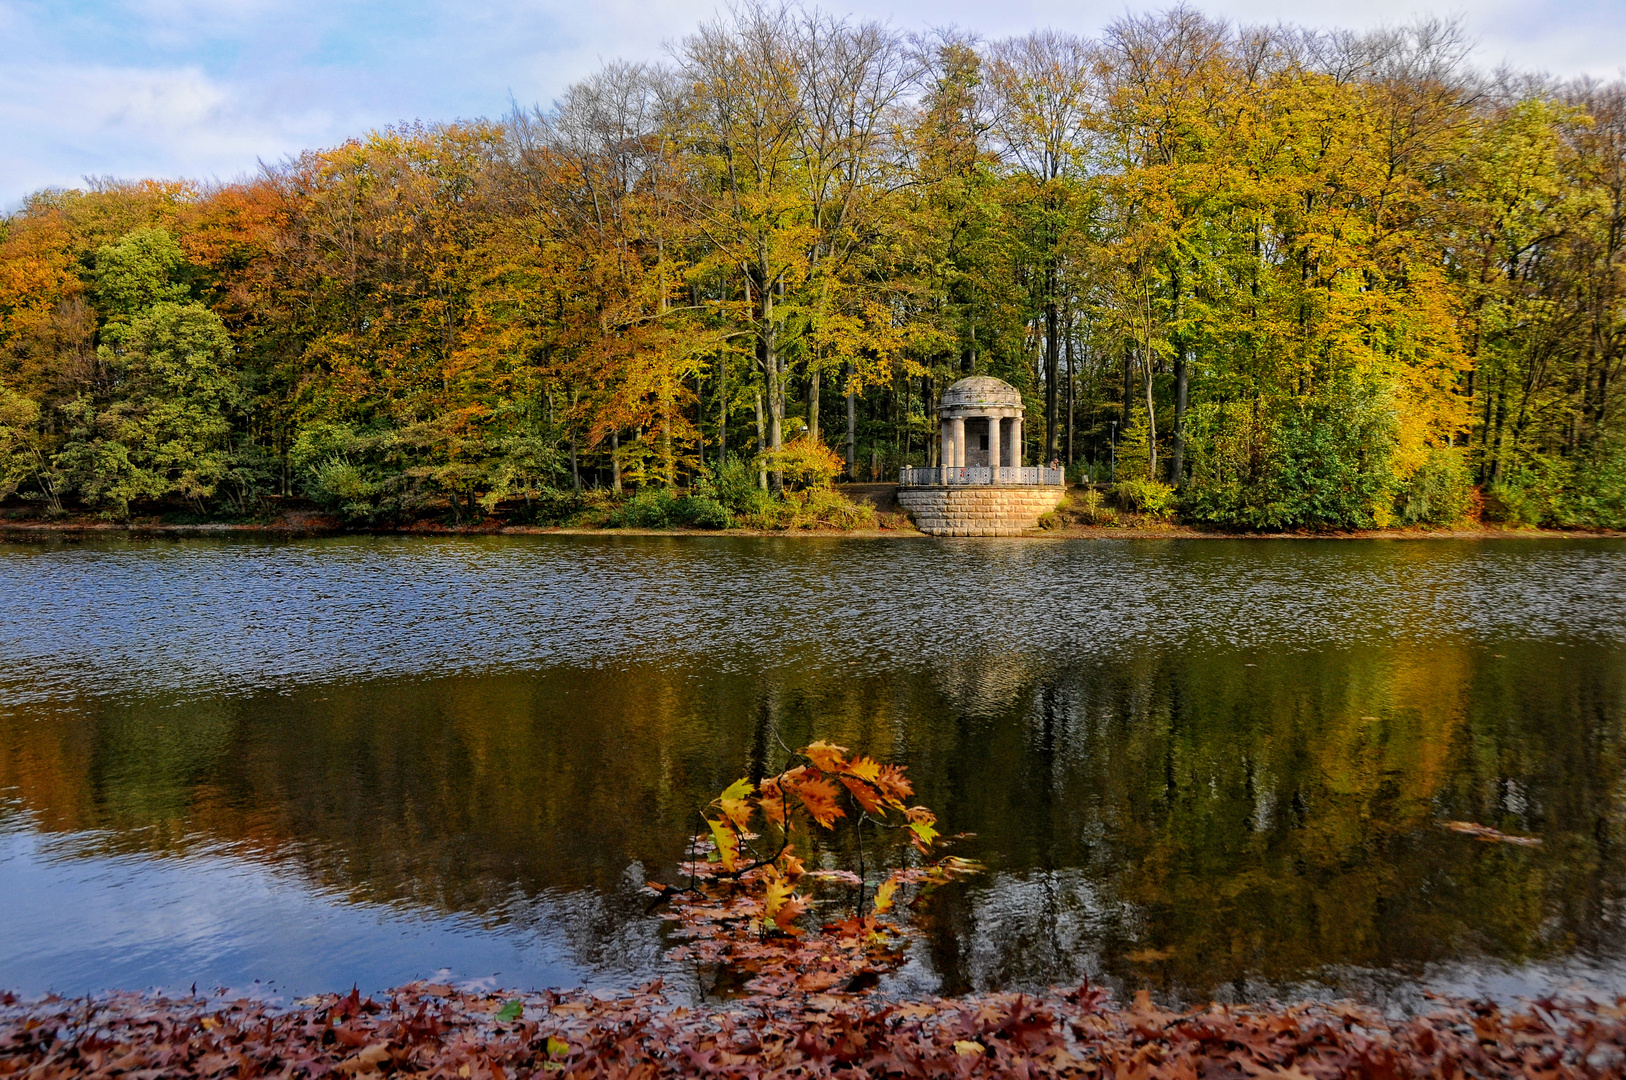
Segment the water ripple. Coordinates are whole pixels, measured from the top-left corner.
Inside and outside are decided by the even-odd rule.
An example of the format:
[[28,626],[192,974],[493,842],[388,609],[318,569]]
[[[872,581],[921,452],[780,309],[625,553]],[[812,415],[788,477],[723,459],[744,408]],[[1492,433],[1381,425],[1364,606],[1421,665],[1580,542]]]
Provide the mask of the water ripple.
[[0,546],[0,703],[153,690],[240,692],[325,680],[566,665],[598,666],[699,657],[718,668],[769,667],[808,659],[865,672],[951,664],[984,654],[1032,653],[1057,658],[1166,646],[1272,649],[1515,637],[1570,641],[1626,641],[1626,543],[1612,540],[1397,541],[907,541],[794,538],[469,537],[465,538],[345,538],[289,542],[201,540]]

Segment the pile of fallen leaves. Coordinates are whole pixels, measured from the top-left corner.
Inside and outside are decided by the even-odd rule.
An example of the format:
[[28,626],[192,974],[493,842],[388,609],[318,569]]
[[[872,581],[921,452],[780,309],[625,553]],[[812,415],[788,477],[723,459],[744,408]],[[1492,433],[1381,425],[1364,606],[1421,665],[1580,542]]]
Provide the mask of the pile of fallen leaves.
[[1097,987],[1042,998],[1006,994],[886,1004],[833,993],[798,994],[725,1009],[671,1008],[657,984],[618,999],[550,992],[511,997],[416,983],[392,992],[384,1001],[332,995],[283,1011],[253,1001],[210,998],[163,999],[137,995],[25,1002],[0,997],[0,1077],[364,1077],[401,1075],[468,1078],[545,1076],[656,1077],[1250,1077],[1621,1076],[1626,1065],[1626,998],[1612,1006],[1547,999],[1511,1013],[1491,1005],[1442,1002],[1428,1015],[1396,1022],[1350,1004],[1304,1005],[1281,1009],[1215,1006],[1184,1012],[1162,1011],[1142,993],[1130,1007],[1116,1007]]

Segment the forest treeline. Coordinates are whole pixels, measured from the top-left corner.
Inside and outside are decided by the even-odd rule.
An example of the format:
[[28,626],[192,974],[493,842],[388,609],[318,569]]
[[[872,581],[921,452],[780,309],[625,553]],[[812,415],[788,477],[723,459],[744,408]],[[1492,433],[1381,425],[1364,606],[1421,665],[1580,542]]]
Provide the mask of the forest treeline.
[[270,496],[307,496],[358,522],[442,511],[459,520],[497,511],[541,520],[577,505],[579,492],[754,489],[771,502],[800,477],[889,478],[898,464],[935,464],[935,398],[965,373],[991,373],[1021,388],[1028,405],[1026,460],[1062,460],[1075,478],[1116,479],[1132,499],[1175,507],[1189,520],[1256,529],[1451,521],[1485,503],[1511,519],[1551,525],[1626,525],[1626,427],[1616,401],[1626,339],[1626,86],[1472,70],[1460,30],[1437,21],[1366,34],[1229,26],[1186,8],[1122,18],[1095,40],[1049,31],[989,43],[951,31],[914,35],[796,7],[745,6],[698,28],[661,64],[608,63],[548,107],[516,108],[500,120],[404,125],[282,162],[234,183],[100,181],[34,194],[0,224],[0,492],[56,513],[186,505],[195,513],[253,515]]

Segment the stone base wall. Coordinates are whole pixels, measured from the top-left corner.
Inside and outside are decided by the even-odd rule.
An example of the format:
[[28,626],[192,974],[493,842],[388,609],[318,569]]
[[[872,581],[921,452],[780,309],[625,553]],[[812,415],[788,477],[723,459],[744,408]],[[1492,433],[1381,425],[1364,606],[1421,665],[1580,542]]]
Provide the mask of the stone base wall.
[[921,532],[942,536],[1010,536],[1037,527],[1038,518],[1058,505],[1064,497],[1064,489],[1058,486],[956,486],[899,487],[896,498],[899,506],[909,512]]

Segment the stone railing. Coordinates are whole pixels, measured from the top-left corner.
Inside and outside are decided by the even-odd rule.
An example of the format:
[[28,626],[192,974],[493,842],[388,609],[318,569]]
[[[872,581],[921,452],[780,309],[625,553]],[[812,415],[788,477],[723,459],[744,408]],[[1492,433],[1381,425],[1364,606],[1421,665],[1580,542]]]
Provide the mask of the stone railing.
[[905,487],[955,485],[1012,485],[1061,486],[1063,482],[1063,470],[1043,467],[1002,467],[997,470],[998,476],[991,475],[996,471],[986,466],[954,467],[905,467],[900,468],[898,485]]

